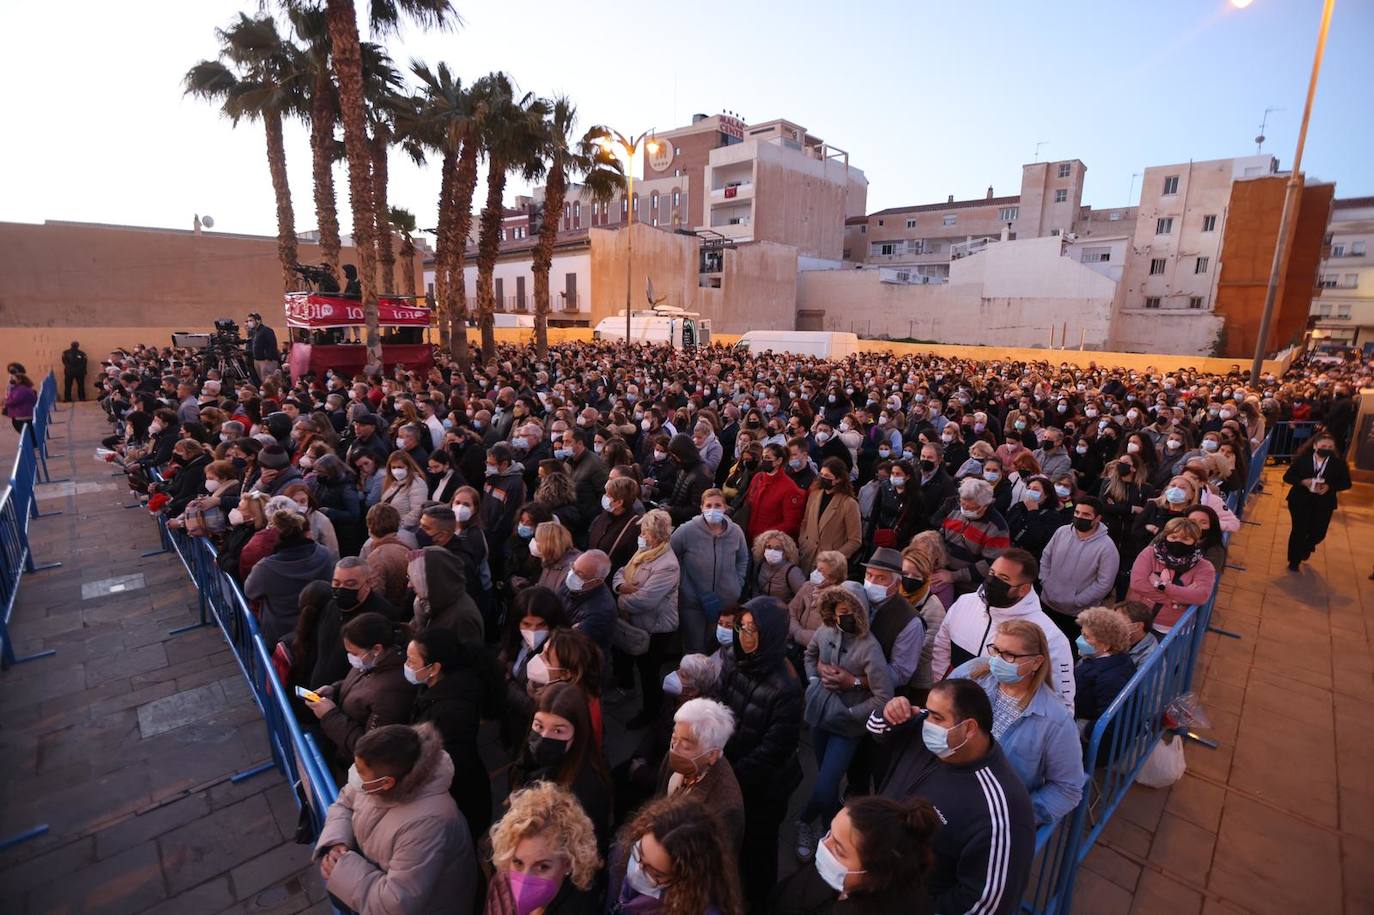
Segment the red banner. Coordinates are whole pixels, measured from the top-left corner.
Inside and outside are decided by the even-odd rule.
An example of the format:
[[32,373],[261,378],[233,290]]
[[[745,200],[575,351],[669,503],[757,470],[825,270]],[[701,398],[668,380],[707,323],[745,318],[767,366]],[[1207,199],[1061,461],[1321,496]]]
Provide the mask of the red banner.
[[[315,329],[361,325],[365,323],[362,304],[356,299],[308,293],[290,293],[284,297],[288,327]],[[429,309],[408,299],[381,297],[378,304],[379,325],[387,326],[429,327],[431,314]]]

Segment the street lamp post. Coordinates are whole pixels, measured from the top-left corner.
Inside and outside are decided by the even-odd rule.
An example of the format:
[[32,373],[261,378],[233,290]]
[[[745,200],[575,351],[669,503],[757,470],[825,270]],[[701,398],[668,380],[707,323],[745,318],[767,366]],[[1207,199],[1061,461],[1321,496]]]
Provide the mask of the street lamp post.
[[626,192],[625,203],[627,216],[626,229],[627,250],[626,259],[626,340],[627,346],[631,341],[631,275],[632,253],[632,228],[634,220],[633,178],[633,159],[641,143],[645,143],[645,152],[652,154],[658,151],[658,141],[652,138],[652,129],[644,132],[632,139],[617,131],[607,128],[607,136],[602,137],[600,141],[602,148],[610,152],[613,146],[617,145],[625,152],[626,166]]
[[[1258,386],[1268,336],[1271,328],[1278,290],[1287,256],[1289,224],[1297,207],[1298,196],[1302,186],[1299,176],[1308,126],[1335,0],[1325,0],[1305,103],[1279,225],[1273,259],[1250,376],[1250,385]],[[1239,9],[1249,5],[1249,0],[1242,2],[1232,1]]]

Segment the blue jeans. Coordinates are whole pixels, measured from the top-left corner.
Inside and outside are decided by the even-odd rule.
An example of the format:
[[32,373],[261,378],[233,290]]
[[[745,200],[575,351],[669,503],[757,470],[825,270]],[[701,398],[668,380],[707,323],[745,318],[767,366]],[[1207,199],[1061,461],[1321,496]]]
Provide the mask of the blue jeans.
[[817,763],[817,775],[810,798],[803,809],[800,817],[803,822],[811,823],[818,817],[822,817],[822,825],[827,828],[830,820],[840,810],[840,783],[858,748],[860,738],[843,736],[828,731],[821,727],[812,728],[813,748]]

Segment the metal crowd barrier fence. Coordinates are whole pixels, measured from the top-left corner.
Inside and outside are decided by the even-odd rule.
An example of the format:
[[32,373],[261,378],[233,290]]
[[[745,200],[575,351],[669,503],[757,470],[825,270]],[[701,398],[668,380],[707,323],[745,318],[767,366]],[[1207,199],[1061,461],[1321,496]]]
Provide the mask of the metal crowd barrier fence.
[[183,530],[168,528],[164,515],[156,516],[162,548],[147,555],[165,552],[176,553],[198,593],[200,622],[171,631],[175,633],[216,624],[232,651],[264,719],[272,759],[230,777],[235,783],[276,767],[292,787],[299,808],[308,816],[311,837],[319,835],[328,809],[338,795],[338,788],[313,736],[302,729],[293,714],[291,694],[281,682],[270,658],[274,647],[265,644],[254,615],[238,583],[218,565],[218,553],[206,537],[190,537]]
[[[42,450],[37,444],[36,433],[47,437],[50,417],[54,408],[56,387],[54,377],[50,374],[43,382],[32,422],[22,427],[13,466],[5,492],[0,495],[0,670],[7,670],[14,665],[54,655],[55,650],[46,650],[23,656],[16,655],[9,627],[24,575],[60,566],[58,562],[40,564],[35,562],[29,538],[30,520],[59,512],[39,513],[34,488],[38,480]],[[0,851],[47,833],[48,824],[38,824],[13,835],[0,836]]]
[[[1085,758],[1089,770],[1080,804],[1060,821],[1037,830],[1037,856],[1022,904],[1023,911],[1053,915],[1070,911],[1077,872],[1165,732],[1164,712],[1169,703],[1191,690],[1203,639],[1208,631],[1236,639],[1240,636],[1210,626],[1223,572],[1219,569],[1208,602],[1188,609],[1102,715],[1090,733]],[[1240,518],[1246,501],[1258,485],[1277,430],[1269,434],[1253,454],[1245,490],[1229,495],[1226,505]],[[1215,749],[1215,745],[1180,728],[1172,730],[1176,739],[1189,739]]]
[[1265,458],[1286,461],[1291,460],[1294,455],[1303,445],[1307,443],[1323,424],[1316,421],[1307,421],[1291,420],[1275,422],[1269,436],[1270,446],[1266,451]]

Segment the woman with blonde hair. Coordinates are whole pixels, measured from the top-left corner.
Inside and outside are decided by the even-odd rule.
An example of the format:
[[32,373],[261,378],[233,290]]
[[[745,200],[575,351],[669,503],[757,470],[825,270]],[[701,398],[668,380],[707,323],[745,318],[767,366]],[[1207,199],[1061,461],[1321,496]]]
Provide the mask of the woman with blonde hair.
[[923,623],[925,631],[919,662],[910,682],[910,688],[915,694],[912,699],[923,701],[925,694],[935,682],[932,666],[933,648],[946,612],[947,605],[939,590],[947,591],[948,600],[953,600],[953,587],[947,584],[938,588],[931,583],[932,574],[943,567],[945,554],[943,542],[938,532],[928,531],[916,536],[902,554],[901,592]]
[[752,596],[773,596],[787,605],[806,582],[806,575],[798,564],[799,555],[796,543],[789,535],[777,530],[768,530],[755,537],[752,549],[752,556],[756,572]]
[[[616,676],[621,688],[633,689],[634,669],[639,671],[644,708],[627,724],[633,729],[641,728],[655,719],[662,699],[662,683],[659,670],[679,624],[678,603],[680,580],[680,566],[676,554],[670,547],[672,526],[669,514],[660,508],[645,513],[641,519],[636,551],[626,566],[615,573],[611,582],[619,617],[617,628],[630,627],[648,635],[648,648],[638,655],[631,655],[621,647],[613,649]],[[617,647],[622,645],[621,635],[618,631],[615,640]]]
[[[245,580],[255,564],[273,552],[277,542],[277,531],[268,525],[267,505],[270,497],[266,493],[255,491],[242,492],[237,508],[230,511],[231,539],[235,531],[250,530],[254,532],[241,542],[235,560],[240,583]],[[220,561],[227,571],[234,571],[227,563],[232,552]]]
[[1050,656],[1046,635],[1038,625],[1026,619],[1008,619],[998,626],[987,657],[971,659],[951,673],[950,677],[965,677],[976,681],[988,695],[993,711],[993,735],[1029,792],[1038,825],[1053,822],[1075,808],[1081,798],[1084,775],[1077,729],[1070,714],[1049,682]]
[[570,791],[552,782],[539,781],[510,795],[507,812],[491,830],[492,864],[496,872],[488,887],[485,915],[526,915],[537,911],[545,915],[578,915],[601,910],[601,900],[595,890],[596,875],[601,867],[593,824]]
[[[1080,659],[1075,667],[1074,717],[1079,722],[1085,736],[1090,735],[1094,723],[1107,709],[1135,673],[1135,666],[1129,654],[1130,630],[1124,618],[1113,610],[1101,606],[1085,609],[1078,614],[1077,621],[1082,633],[1077,637],[1077,648]],[[1182,518],[1184,524],[1193,524]]]
[[382,489],[379,503],[391,504],[401,514],[401,529],[413,532],[418,528],[421,512],[428,497],[426,479],[423,472],[411,457],[403,451],[392,451],[386,461]]
[[1186,517],[1187,506],[1201,502],[1197,481],[1185,472],[1173,477],[1159,494],[1145,505],[1143,511],[1136,516],[1133,528],[1134,548],[1137,552],[1145,547],[1158,536],[1169,519]]
[[538,484],[533,497],[533,501],[547,507],[552,513],[566,524],[575,525],[585,520],[578,515],[575,484],[562,462],[547,458],[538,463]]
[[[809,645],[815,633],[822,624],[818,606],[821,593],[827,589],[842,584],[848,577],[848,561],[842,552],[826,550],[816,554],[815,566],[806,582],[797,592],[788,606],[789,616],[789,639],[794,645],[803,650]],[[795,656],[795,660],[800,662],[800,649]]]
[[1183,513],[1165,522],[1158,536],[1141,550],[1131,566],[1128,599],[1140,601],[1153,608],[1155,613],[1154,630],[1159,633],[1166,633],[1190,606],[1203,604],[1210,599],[1218,571],[1202,555],[1202,533],[1197,523],[1189,519],[1185,508]]
[[991,444],[981,439],[976,439],[970,443],[967,449],[968,457],[957,469],[954,475],[956,481],[968,476],[981,477],[985,462],[991,458],[995,457],[995,450]]
[[566,598],[567,590],[565,581],[568,571],[580,553],[574,546],[571,532],[558,520],[539,523],[529,545],[530,554],[539,559],[541,570],[538,578],[532,583],[549,588]]

